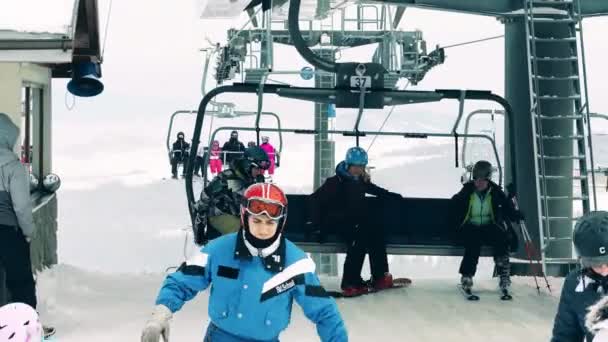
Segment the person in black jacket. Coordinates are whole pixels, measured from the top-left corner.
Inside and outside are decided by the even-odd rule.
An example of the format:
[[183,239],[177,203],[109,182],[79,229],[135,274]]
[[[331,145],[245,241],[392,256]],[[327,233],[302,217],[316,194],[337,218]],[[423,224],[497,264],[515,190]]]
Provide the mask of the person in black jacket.
[[246,149],[242,142],[238,141],[238,131],[232,131],[230,139],[223,145],[222,150],[223,151],[225,160],[224,160],[223,164],[229,165],[233,162],[231,161],[242,158],[243,154]]
[[515,210],[513,204],[507,197],[500,186],[491,181],[492,166],[489,162],[481,160],[476,163],[473,170],[473,181],[464,184],[460,192],[452,197],[453,218],[457,224],[456,236],[466,248],[461,262],[459,272],[462,276],[461,285],[466,289],[472,288],[482,245],[490,245],[493,249],[494,259],[499,276],[499,287],[504,291],[508,290],[511,283],[510,276],[509,250],[517,249],[517,237],[510,223],[522,219],[521,213]]
[[360,275],[366,253],[369,253],[370,265],[372,276],[372,284],[376,289],[380,289],[392,287],[392,276],[389,272],[384,237],[379,227],[373,225],[373,219],[368,211],[365,199],[365,194],[371,194],[379,197],[401,199],[401,195],[390,192],[372,183],[365,170],[368,160],[366,151],[359,147],[353,147],[347,151],[346,159],[336,166],[336,175],[326,179],[323,185],[310,196],[312,230],[320,231],[322,243],[324,236],[331,232],[336,233],[342,237],[348,247],[341,286],[344,296],[356,296],[369,292],[368,283],[364,282]]
[[190,144],[185,141],[184,133],[180,131],[177,135],[177,140],[173,144],[171,154],[172,177],[177,180],[178,166],[179,163],[183,163],[183,175],[187,167],[188,158],[189,154]]
[[557,312],[554,323],[551,342],[572,342],[595,341],[593,334],[597,329],[585,325],[585,317],[589,307],[595,304],[604,296],[608,294],[608,212],[601,211],[587,213],[578,220],[574,230],[573,239],[575,250],[580,259],[581,268],[573,271],[567,276],[564,282]]

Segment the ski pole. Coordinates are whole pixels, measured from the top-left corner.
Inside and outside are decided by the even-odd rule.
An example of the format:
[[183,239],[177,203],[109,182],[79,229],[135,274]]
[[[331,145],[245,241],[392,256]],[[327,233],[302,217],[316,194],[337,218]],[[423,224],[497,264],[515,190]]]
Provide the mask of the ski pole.
[[[542,275],[546,283],[548,289],[550,293],[552,293],[550,285],[546,276],[542,270],[542,265],[538,259],[540,256],[537,250],[534,245],[523,219],[520,219],[519,222],[521,231],[524,238],[526,251],[531,265],[536,265],[536,270],[533,269],[535,282],[540,295],[540,287],[537,282],[536,275],[537,271],[541,276]],[[518,202],[515,195],[512,196],[512,201],[515,209],[519,210]],[[533,264],[532,260],[533,256],[537,259],[535,264]]]

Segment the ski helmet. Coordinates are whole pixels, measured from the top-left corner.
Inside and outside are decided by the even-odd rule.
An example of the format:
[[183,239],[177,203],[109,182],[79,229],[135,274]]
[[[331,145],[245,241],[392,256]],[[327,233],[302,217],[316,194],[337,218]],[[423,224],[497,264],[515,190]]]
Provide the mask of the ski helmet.
[[238,170],[242,172],[249,176],[251,175],[251,168],[256,167],[265,170],[270,166],[270,162],[267,153],[261,148],[257,146],[247,148],[244,152],[243,158],[236,160]]
[[581,260],[583,267],[589,267],[604,264],[608,264],[608,212],[604,211],[595,211],[586,214],[577,221],[573,236],[573,241],[575,249]]
[[45,190],[51,193],[53,193],[57,191],[61,185],[61,181],[59,177],[55,174],[48,174],[43,178],[43,182],[42,183]]
[[[264,248],[269,246],[276,240],[283,229],[286,222],[287,214],[287,199],[285,194],[277,185],[269,183],[257,183],[248,187],[243,194],[243,201],[241,205],[241,224],[245,231],[247,240],[257,248]],[[277,230],[272,238],[265,240],[258,239],[250,233],[248,219],[250,215],[266,215],[272,219],[277,221]]]
[[350,147],[347,152],[345,159],[345,163],[349,166],[353,165],[356,166],[366,166],[368,163],[368,157],[367,153],[363,148],[359,147]]
[[184,139],[185,137],[185,136],[184,132],[178,132],[177,135],[177,139]]
[[38,342],[42,341],[43,330],[37,312],[29,305],[22,303],[12,303],[0,307],[0,321],[2,324],[2,328],[0,331],[0,341],[7,341],[12,340],[17,341],[25,341]]
[[263,143],[268,143],[269,141],[269,137],[267,136],[262,136],[261,139]]
[[483,179],[487,180],[491,180],[492,176],[493,169],[492,168],[492,164],[489,162],[484,160],[480,160],[474,165],[472,173],[473,177],[474,180]]

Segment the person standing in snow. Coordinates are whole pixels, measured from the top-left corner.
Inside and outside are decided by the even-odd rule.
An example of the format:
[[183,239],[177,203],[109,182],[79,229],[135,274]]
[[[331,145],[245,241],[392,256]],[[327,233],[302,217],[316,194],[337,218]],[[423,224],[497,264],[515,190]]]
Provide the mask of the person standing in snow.
[[[34,224],[30,194],[30,174],[13,151],[19,135],[19,129],[6,114],[0,112],[0,264],[4,267],[6,278],[6,285],[13,301],[26,304],[35,309],[37,305],[36,292],[31,263],[30,250],[30,242],[35,234],[36,228]],[[45,336],[53,335],[55,329],[51,327],[43,327]]]
[[219,173],[204,189],[201,193],[200,198],[195,205],[196,216],[195,221],[195,242],[201,246],[208,240],[215,238],[221,235],[237,231],[240,227],[240,207],[243,192],[252,184],[264,182],[264,172],[269,166],[268,156],[259,146],[246,149],[243,157],[235,160],[231,163],[229,168]]
[[238,131],[232,131],[229,141],[225,142],[222,149],[225,155],[224,157],[226,165],[230,165],[232,161],[241,158],[245,150],[245,146],[238,139]]
[[183,169],[182,176],[185,172],[187,166],[190,144],[185,141],[185,137],[183,132],[179,132],[177,135],[177,140],[173,143],[172,148],[171,155],[172,177],[177,180],[178,176],[178,164],[183,162]]
[[158,295],[152,316],[146,323],[141,338],[141,342],[158,342],[162,335],[167,341],[169,337],[169,323],[174,313],[180,310],[186,302],[194,298],[196,294],[210,287],[208,313],[210,321],[204,338],[204,342],[227,342],[278,341],[280,333],[288,327],[294,300],[301,306],[305,315],[316,325],[321,341],[342,342],[348,341],[347,331],[334,299],[330,298],[320,283],[315,273],[315,264],[303,251],[283,236],[283,230],[287,217],[287,198],[281,189],[273,184],[255,184],[246,189],[240,211],[241,227],[238,232],[229,234],[210,242],[190,259],[182,264],[176,272],[167,276]]
[[557,313],[555,318],[551,342],[570,342],[597,341],[593,339],[593,331],[585,323],[585,317],[587,313],[587,308],[598,302],[603,296],[608,295],[608,211],[594,211],[586,214],[577,221],[574,231],[573,241],[576,252],[580,259],[581,268],[573,271],[566,277],[564,281]]
[[[368,160],[367,152],[359,147],[352,147],[347,152],[345,160],[339,163],[336,168],[336,174],[325,181],[309,198],[311,211],[311,230],[321,232],[321,243],[329,232],[337,232],[348,246],[341,285],[345,298],[364,294],[370,292],[369,283],[377,290],[393,287],[393,277],[389,272],[385,241],[381,228],[373,223],[374,219],[369,211],[365,202],[365,194],[371,194],[385,199],[402,199],[401,195],[390,192],[372,183],[369,176],[365,170]],[[369,254],[372,277],[371,283],[364,282],[360,275],[366,254]]]
[[262,143],[260,146],[267,154],[269,158],[270,162],[270,165],[268,169],[268,174],[272,176],[274,173],[275,165],[275,161],[278,156],[278,154],[274,146],[269,143],[269,137],[267,136],[263,136],[262,139]]
[[457,233],[458,237],[464,245],[465,249],[464,255],[460,265],[461,283],[462,287],[466,289],[472,288],[482,245],[488,245],[493,248],[494,260],[499,276],[499,286],[501,290],[508,291],[511,283],[510,278],[510,271],[509,250],[517,250],[517,237],[511,225],[511,221],[518,221],[522,218],[522,214],[514,208],[513,204],[508,198],[500,186],[491,181],[492,173],[492,166],[489,162],[482,160],[475,164],[473,170],[473,180],[464,184],[460,192],[451,198],[454,221],[458,224]]

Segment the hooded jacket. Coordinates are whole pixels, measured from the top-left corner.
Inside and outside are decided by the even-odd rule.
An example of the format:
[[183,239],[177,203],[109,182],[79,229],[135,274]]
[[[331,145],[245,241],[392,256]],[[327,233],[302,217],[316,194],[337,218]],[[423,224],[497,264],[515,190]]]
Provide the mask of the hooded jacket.
[[19,227],[26,237],[32,237],[35,231],[35,227],[33,221],[32,208],[29,189],[29,173],[13,151],[19,135],[19,129],[6,114],[0,112],[0,225],[6,226]]

